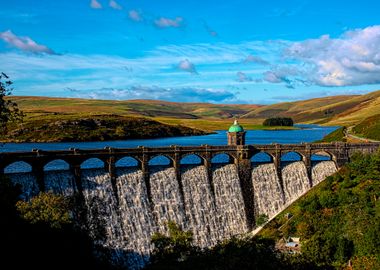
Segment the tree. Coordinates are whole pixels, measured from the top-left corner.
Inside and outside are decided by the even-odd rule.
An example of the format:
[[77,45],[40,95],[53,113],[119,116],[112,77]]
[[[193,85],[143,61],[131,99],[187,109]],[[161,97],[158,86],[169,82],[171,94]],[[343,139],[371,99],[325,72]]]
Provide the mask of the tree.
[[178,262],[186,260],[196,249],[192,243],[193,237],[191,231],[182,231],[178,225],[174,221],[170,221],[167,223],[169,234],[168,236],[160,233],[155,233],[152,237],[152,242],[154,245],[153,255],[152,258],[152,262],[165,262],[163,263],[172,262]]
[[294,121],[290,118],[285,118],[278,117],[274,118],[269,118],[267,119],[263,122],[263,126],[292,126],[294,125]]
[[9,99],[5,99],[5,97],[11,95],[13,88],[10,86],[14,83],[8,79],[10,78],[4,73],[2,71],[0,74],[0,135],[3,135],[7,133],[7,126],[10,122],[21,121],[24,114],[19,109],[17,104]]
[[68,200],[64,197],[60,195],[55,195],[51,193],[40,193],[34,197],[28,202],[22,201],[18,201],[16,205],[17,209],[20,213],[21,216],[32,224],[41,223],[49,224],[53,228],[61,228],[65,225],[71,223],[71,219],[69,209],[69,204]]

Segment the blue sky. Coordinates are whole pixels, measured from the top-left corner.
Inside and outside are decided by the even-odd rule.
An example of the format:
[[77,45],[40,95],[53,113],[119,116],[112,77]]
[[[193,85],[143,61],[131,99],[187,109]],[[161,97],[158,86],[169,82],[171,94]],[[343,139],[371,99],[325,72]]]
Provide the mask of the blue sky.
[[192,1],[115,0],[0,0],[0,70],[9,75],[14,82],[14,95],[29,95],[110,99],[159,99],[174,101],[228,103],[248,103],[265,104],[332,95],[366,93],[380,88],[380,1],[371,0],[354,1],[320,0],[258,1],[250,0],[218,1],[214,0]]

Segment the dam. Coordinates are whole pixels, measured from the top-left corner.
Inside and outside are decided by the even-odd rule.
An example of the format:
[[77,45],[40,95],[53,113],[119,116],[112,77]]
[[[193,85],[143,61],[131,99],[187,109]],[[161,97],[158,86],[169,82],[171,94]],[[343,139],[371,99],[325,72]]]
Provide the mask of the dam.
[[[158,232],[165,233],[167,221],[175,221],[182,229],[192,231],[195,244],[203,248],[212,246],[223,240],[252,230],[255,226],[255,219],[262,214],[273,217],[309,190],[345,164],[355,152],[371,153],[379,149],[380,143],[351,144],[347,143],[320,143],[249,145],[244,144],[244,131],[239,130],[228,133],[228,145],[220,146],[203,145],[194,147],[176,146],[165,147],[111,148],[88,150],[74,149],[59,151],[41,151],[0,153],[0,171],[22,186],[23,199],[28,200],[41,191],[51,191],[58,194],[80,198],[86,210],[85,224],[89,234],[95,244],[111,250],[112,263],[138,269],[147,263],[153,247],[150,240],[153,233]],[[22,172],[13,172],[11,167],[21,163],[26,164],[31,170]],[[84,165],[91,160],[97,160],[100,165],[96,168],[88,168]],[[49,165],[58,162],[65,165],[61,168],[49,169]],[[287,159],[290,153],[294,158]],[[323,159],[314,159],[317,155]],[[155,160],[160,160],[164,162],[151,162]]]

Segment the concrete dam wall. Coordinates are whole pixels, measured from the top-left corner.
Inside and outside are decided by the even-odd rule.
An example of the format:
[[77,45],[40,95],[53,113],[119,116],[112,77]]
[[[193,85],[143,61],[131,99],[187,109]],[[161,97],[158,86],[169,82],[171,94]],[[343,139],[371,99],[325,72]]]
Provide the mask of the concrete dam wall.
[[[95,243],[116,251],[126,251],[119,254],[113,254],[114,264],[144,265],[152,248],[150,241],[154,232],[166,232],[166,222],[170,220],[176,222],[182,228],[193,232],[195,244],[201,247],[214,246],[217,242],[248,231],[246,216],[244,210],[244,203],[236,165],[232,164],[213,165],[211,182],[204,165],[188,165],[181,169],[181,177],[184,197],[181,198],[180,192],[174,169],[170,167],[161,167],[152,169],[150,176],[152,200],[152,207],[150,205],[142,171],[137,168],[117,168],[116,173],[117,194],[113,192],[110,174],[103,169],[86,169],[82,171],[82,181],[83,193],[87,210],[90,234]],[[282,190],[279,178],[272,163],[263,164],[253,167],[251,174],[254,193],[254,209],[255,215],[266,214],[270,217],[274,216],[299,197],[310,189],[309,181],[305,165],[301,162],[294,162],[282,168],[284,190]],[[72,196],[77,189],[73,174],[69,171],[45,171],[44,176],[46,191],[50,191],[68,196]],[[23,195],[26,200],[37,194],[39,190],[36,177],[31,173],[13,173],[9,175],[13,182],[21,184],[23,188]],[[313,186],[337,170],[334,161],[323,161],[313,166],[313,174],[312,179]],[[124,256],[129,251],[134,251],[131,256]]]
[[[181,164],[180,160],[190,154],[202,157],[202,153],[191,151],[185,152],[183,156],[178,156],[178,147],[173,150],[174,158],[166,165],[150,165],[148,161],[157,156],[157,152],[147,151],[151,154],[149,160],[142,156],[134,166],[117,166],[115,151],[109,149],[92,154],[79,155],[72,151],[63,153],[72,157],[73,163],[61,153],[14,153],[0,156],[4,170],[14,183],[20,183],[23,191],[22,198],[27,200],[36,195],[41,190],[69,196],[81,193],[86,211],[86,227],[90,236],[96,244],[111,249],[113,263],[137,269],[146,264],[152,250],[151,237],[154,232],[165,233],[167,221],[175,221],[182,229],[192,231],[195,244],[201,247],[209,247],[232,236],[248,232],[254,227],[255,218],[262,214],[272,217],[280,212],[314,186],[336,171],[344,158],[348,161],[350,152],[346,149],[347,156],[338,155],[341,150],[335,145],[331,145],[331,149],[323,148],[327,159],[313,160],[312,153],[320,153],[321,149],[303,145],[309,152],[309,157],[298,149],[299,160],[283,161],[282,157],[289,152],[289,148],[280,148],[276,145],[274,154],[270,154],[270,149],[266,149],[269,157],[267,161],[255,162],[255,154],[262,153],[254,148],[224,147],[213,152],[207,148],[199,164]],[[56,158],[66,161],[68,166],[59,170],[34,170]],[[95,156],[106,161],[102,167],[87,169],[82,166],[73,166]],[[32,164],[29,172],[12,172],[7,169],[9,164],[20,161]],[[227,155],[227,163],[212,163],[213,158],[221,154]],[[362,148],[364,152],[375,151],[379,145],[370,145]],[[160,149],[167,157],[168,153]]]

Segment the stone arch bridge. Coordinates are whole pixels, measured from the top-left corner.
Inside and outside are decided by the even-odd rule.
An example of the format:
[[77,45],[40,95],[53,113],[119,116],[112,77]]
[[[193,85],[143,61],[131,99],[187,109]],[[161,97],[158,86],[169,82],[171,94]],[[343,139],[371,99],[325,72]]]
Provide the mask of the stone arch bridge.
[[212,158],[220,154],[225,154],[229,156],[229,162],[236,165],[239,177],[244,202],[248,228],[253,228],[254,224],[253,195],[253,190],[251,178],[252,163],[251,158],[257,154],[263,152],[269,155],[270,159],[274,163],[281,183],[281,157],[290,152],[295,152],[300,155],[310,176],[312,168],[312,155],[322,152],[333,160],[338,168],[345,164],[355,152],[370,153],[375,151],[380,147],[380,143],[304,143],[302,144],[278,144],[256,145],[239,145],[217,146],[201,145],[203,146],[185,146],[122,148],[109,148],[89,150],[75,149],[56,151],[50,151],[34,150],[30,152],[10,152],[0,153],[0,173],[5,173],[5,168],[12,163],[23,161],[31,165],[32,171],[35,175],[41,191],[45,190],[44,183],[44,169],[45,165],[54,160],[62,160],[66,162],[70,165],[70,169],[73,173],[78,191],[82,192],[81,183],[81,164],[87,160],[93,158],[97,158],[103,161],[105,165],[105,169],[109,172],[113,188],[116,193],[116,171],[115,164],[119,160],[126,157],[131,157],[137,160],[139,168],[142,170],[148,194],[148,199],[151,200],[151,194],[149,174],[149,161],[157,156],[166,156],[170,161],[171,165],[175,170],[182,199],[183,197],[183,190],[181,180],[181,160],[188,155],[196,155],[201,158],[202,164],[206,167],[209,177],[209,181],[212,182]]

